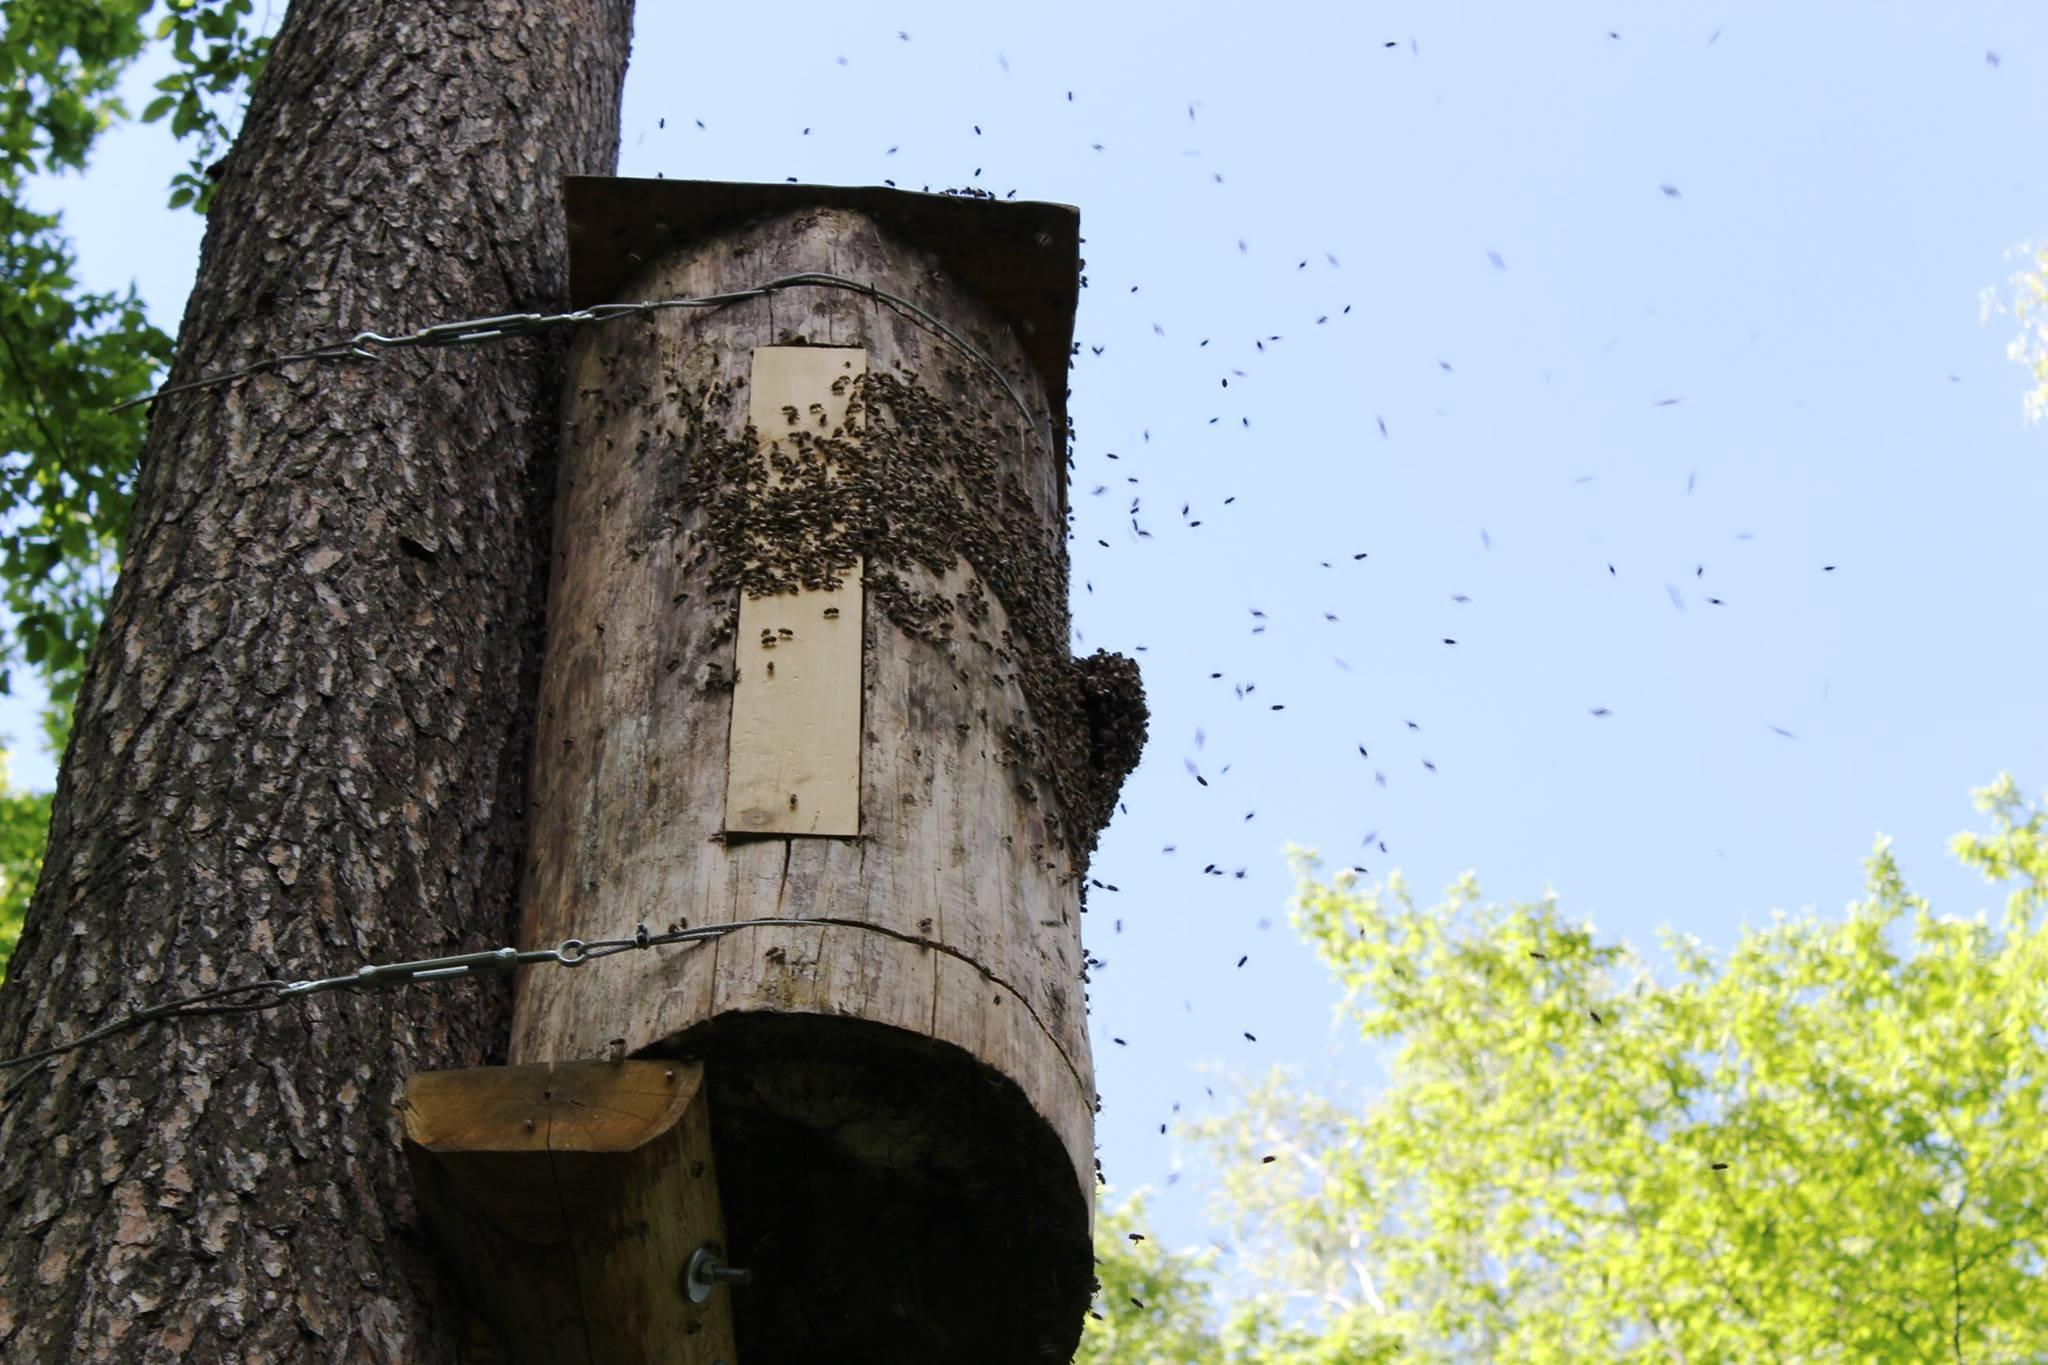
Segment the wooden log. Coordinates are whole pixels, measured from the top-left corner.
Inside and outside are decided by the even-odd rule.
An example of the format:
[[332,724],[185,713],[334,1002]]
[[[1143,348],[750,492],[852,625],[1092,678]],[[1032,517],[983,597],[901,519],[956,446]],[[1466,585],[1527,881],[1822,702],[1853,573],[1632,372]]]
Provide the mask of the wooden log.
[[[1066,1360],[1090,1295],[1094,1093],[1084,1014],[1080,915],[1087,857],[1143,736],[1135,667],[1110,655],[1077,662],[1068,654],[1065,453],[1044,371],[1019,336],[1033,321],[997,312],[947,273],[949,243],[916,244],[853,208],[814,206],[701,237],[664,239],[622,298],[703,297],[810,270],[873,285],[943,322],[975,355],[873,294],[807,284],[712,310],[669,310],[583,332],[571,352],[521,942],[761,921],[704,946],[523,976],[515,1008],[514,1060],[592,1056],[616,1036],[638,1055],[691,1056],[706,1062],[734,1253],[761,1276],[735,1308],[748,1365],[785,1360]],[[733,689],[768,661],[735,626],[743,601],[793,604],[840,587],[860,573],[859,641],[859,727],[857,839],[762,835],[728,811],[728,752],[738,750]],[[844,422],[763,422],[750,388],[761,355],[792,346],[859,350]]]
[[599,1365],[623,1360],[665,1365],[711,1365],[735,1360],[728,1290],[692,1296],[686,1279],[694,1255],[706,1245],[722,1252],[724,1239],[701,1067],[675,1062],[625,1061],[561,1063],[417,1073],[409,1079],[403,1105],[405,1151],[425,1221],[504,1360]]

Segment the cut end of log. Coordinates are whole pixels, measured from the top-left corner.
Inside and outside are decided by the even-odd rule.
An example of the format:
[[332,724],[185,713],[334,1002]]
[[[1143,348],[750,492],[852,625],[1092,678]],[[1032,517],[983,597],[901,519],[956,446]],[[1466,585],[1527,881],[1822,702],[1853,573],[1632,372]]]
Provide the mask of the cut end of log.
[[1014,1082],[964,1051],[908,1031],[851,1019],[751,1013],[716,1017],[673,1041],[667,1048],[704,1061],[732,1258],[756,1272],[752,1288],[734,1299],[735,1327],[749,1365],[821,1361],[937,1365],[943,1362],[1063,1362],[1071,1359],[1091,1293],[1090,1209],[1059,1139]]

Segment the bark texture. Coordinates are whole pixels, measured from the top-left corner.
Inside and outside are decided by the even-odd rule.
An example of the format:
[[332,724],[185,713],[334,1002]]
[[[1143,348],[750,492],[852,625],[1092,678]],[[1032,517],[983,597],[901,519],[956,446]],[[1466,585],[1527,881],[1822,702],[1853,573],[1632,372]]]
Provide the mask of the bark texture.
[[[246,978],[327,975],[376,959],[457,951],[507,942],[517,879],[560,379],[558,349],[528,341],[344,366],[297,367],[159,403],[142,459],[128,560],[81,690],[42,879],[0,1003],[0,1053],[67,1038],[145,1002]],[[459,1321],[425,1256],[403,1171],[395,1103],[408,1072],[502,1060],[507,993],[460,983],[154,1028],[78,1053],[22,1082],[0,1117],[0,1355],[11,1361],[455,1360]],[[612,169],[632,0],[300,0],[291,7],[221,183],[171,379],[188,379],[365,328],[394,333],[447,318],[556,306],[567,296],[559,176]]]

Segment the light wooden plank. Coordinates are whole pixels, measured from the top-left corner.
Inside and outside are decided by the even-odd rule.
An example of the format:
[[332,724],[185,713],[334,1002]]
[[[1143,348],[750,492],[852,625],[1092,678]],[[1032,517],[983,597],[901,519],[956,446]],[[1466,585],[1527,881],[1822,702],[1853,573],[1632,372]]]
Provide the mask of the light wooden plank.
[[707,1365],[734,1357],[730,1293],[717,1290],[701,1305],[677,1290],[693,1252],[707,1244],[722,1247],[724,1238],[701,1067],[679,1062],[566,1063],[419,1073],[409,1079],[403,1108],[405,1149],[425,1219],[508,1360],[546,1362],[644,1361],[664,1365]]
[[[743,833],[850,836],[860,833],[859,784],[862,683],[861,655],[862,585],[857,561],[835,589],[741,598],[738,616],[735,683],[728,757],[726,829]],[[845,427],[852,386],[839,381],[865,373],[866,353],[856,348],[770,346],[754,350],[749,419],[765,443],[795,427],[825,434]]]

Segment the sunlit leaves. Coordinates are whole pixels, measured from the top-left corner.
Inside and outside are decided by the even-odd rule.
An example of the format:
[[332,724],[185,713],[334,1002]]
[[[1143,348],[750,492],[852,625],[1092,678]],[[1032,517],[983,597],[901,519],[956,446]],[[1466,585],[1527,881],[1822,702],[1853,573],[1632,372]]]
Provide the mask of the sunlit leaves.
[[1985,291],[1984,316],[2011,315],[2018,330],[2008,347],[2009,357],[2028,369],[2034,383],[2023,399],[2028,420],[2038,422],[2048,414],[2048,245],[2022,244],[2011,252],[2024,266],[2010,278],[2010,301],[1999,301],[1994,290]]
[[39,873],[50,815],[52,794],[17,791],[6,778],[6,754],[0,750],[0,978],[5,976],[6,966],[20,934],[29,899]]
[[33,211],[26,198],[31,175],[84,168],[95,136],[126,112],[113,92],[120,75],[153,38],[164,42],[178,62],[143,117],[165,119],[192,146],[192,167],[173,176],[172,199],[203,209],[212,181],[203,173],[231,131],[226,115],[262,65],[269,41],[250,33],[253,0],[167,0],[153,22],[149,0],[12,0],[0,9],[0,281],[0,600],[14,626],[0,653],[0,691],[10,662],[34,666],[48,684],[60,730],[120,559],[145,414],[108,410],[149,390],[170,359],[171,339],[150,322],[132,288],[121,293],[88,292],[77,281],[75,259],[58,217]]
[[270,50],[270,37],[252,32],[253,0],[166,0],[165,11],[154,30],[155,38],[169,42],[178,67],[154,84],[159,93],[143,108],[142,121],[155,122],[168,118],[171,132],[192,147],[189,168],[173,176],[169,207],[190,207],[204,215],[209,205],[214,182],[211,166],[232,140],[234,105],[259,74]]
[[[14,627],[0,644],[0,694],[11,689],[13,663],[41,673],[51,699],[44,730],[60,752],[87,651],[99,626],[128,525],[134,470],[147,417],[140,409],[114,414],[111,407],[147,392],[170,361],[171,339],[150,322],[135,291],[93,292],[79,286],[73,250],[56,215],[34,212],[26,197],[32,175],[84,169],[96,135],[127,113],[113,92],[122,73],[154,37],[168,43],[178,65],[143,112],[147,120],[167,119],[192,148],[191,166],[172,176],[172,207],[190,204],[203,213],[213,180],[205,170],[232,131],[226,117],[267,56],[268,38],[251,36],[252,0],[166,0],[160,21],[150,24],[151,0],[9,0],[0,7],[0,604]],[[40,862],[49,816],[49,796],[18,793],[0,783],[0,964],[11,950]]]
[[1402,1340],[1385,1314],[1338,1304],[1309,1324],[1290,1308],[1290,1296],[1259,1284],[1235,1283],[1221,1302],[1214,1295],[1220,1256],[1214,1248],[1193,1252],[1167,1250],[1149,1236],[1143,1193],[1098,1212],[1096,1228],[1097,1304],[1084,1329],[1076,1365],[1374,1365],[1399,1358]]
[[[1534,1361],[2038,1359],[2048,1355],[2048,1323],[2033,1300],[2044,1262],[2039,1210],[2048,1206],[2048,926],[2048,818],[2004,778],[1977,794],[1993,828],[1954,840],[1958,858],[2007,890],[2002,923],[1938,914],[1911,892],[1883,840],[1867,864],[1866,896],[1837,918],[1777,916],[1717,958],[1689,939],[1667,937],[1662,970],[1564,916],[1555,901],[1488,905],[1468,877],[1438,907],[1417,908],[1404,884],[1304,883],[1295,923],[1342,984],[1347,1021],[1383,1050],[1386,1087],[1364,1107],[1331,1104],[1278,1075],[1240,1089],[1231,1112],[1192,1128],[1222,1177],[1216,1199],[1235,1254],[1226,1283],[1207,1259],[1168,1260],[1189,1313],[1218,1334],[1212,1359],[1270,1362],[1365,1358],[1398,1342],[1402,1359]],[[1105,1284],[1136,1253],[1104,1242]],[[1264,1322],[1265,1336],[1233,1342],[1229,1326]],[[1186,1359],[1128,1344],[1123,1359]],[[1312,1354],[1348,1332],[1352,1354]],[[1120,1342],[1142,1341],[1139,1326],[1123,1321]]]
[[1097,1215],[1095,1230],[1098,1289],[1096,1301],[1109,1309],[1092,1315],[1077,1362],[1143,1361],[1190,1365],[1216,1359],[1218,1344],[1206,1321],[1208,1314],[1207,1276],[1213,1265],[1214,1255],[1169,1252],[1147,1235],[1142,1194],[1114,1208],[1104,1207]]
[[0,600],[16,623],[10,656],[40,669],[57,704],[68,703],[101,614],[127,526],[135,452],[140,448],[144,417],[139,410],[111,414],[111,406],[148,389],[169,358],[170,339],[150,324],[132,290],[117,296],[78,289],[71,254],[53,218],[30,214],[11,201],[0,203],[0,274],[9,286],[0,293]]
[[122,109],[111,93],[121,71],[142,49],[146,36],[141,25],[151,0],[10,0],[0,11],[0,182],[13,191],[27,172],[83,168],[92,140]]

